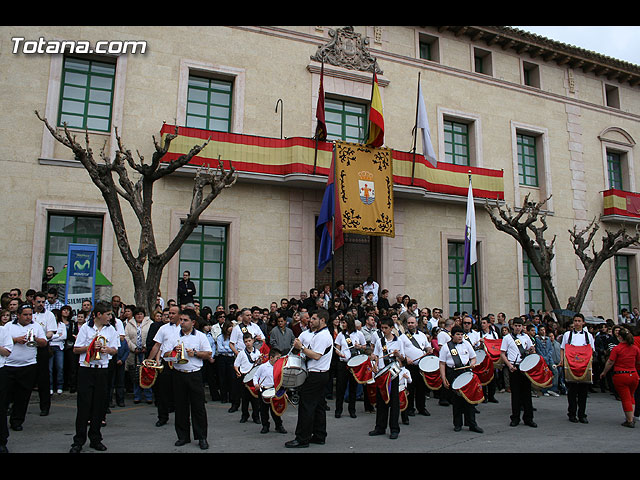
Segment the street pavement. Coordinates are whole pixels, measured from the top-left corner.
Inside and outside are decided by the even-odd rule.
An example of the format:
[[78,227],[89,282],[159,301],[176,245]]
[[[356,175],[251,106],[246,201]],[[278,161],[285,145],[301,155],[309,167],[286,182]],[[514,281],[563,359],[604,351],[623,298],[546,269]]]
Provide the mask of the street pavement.
[[[510,393],[496,394],[499,403],[480,404],[476,418],[479,426],[485,430],[482,434],[471,432],[465,426],[461,432],[453,432],[451,407],[439,406],[434,398],[426,400],[431,416],[410,416],[410,425],[401,425],[399,439],[391,440],[388,435],[371,437],[367,433],[374,428],[375,414],[364,413],[362,401],[357,402],[357,419],[345,414],[337,420],[333,412],[334,400],[328,400],[327,425],[328,437],[325,445],[312,445],[304,449],[286,449],[284,443],[294,438],[297,413],[296,407],[289,404],[282,418],[288,434],[276,433],[272,422],[269,434],[260,434],[261,426],[250,422],[240,424],[240,412],[228,413],[229,405],[209,400],[207,404],[209,450],[201,451],[196,441],[181,447],[173,446],[176,439],[172,414],[168,424],[156,428],[156,407],[145,403],[133,404],[131,393],[127,395],[125,407],[112,408],[107,418],[107,426],[102,429],[104,444],[109,448],[105,453],[260,453],[296,455],[302,453],[356,453],[360,454],[383,453],[538,453],[640,453],[640,422],[635,429],[622,427],[623,415],[620,403],[609,392],[589,394],[587,410],[589,424],[570,423],[566,414],[567,400],[566,396],[533,398],[537,428],[532,428],[521,423],[518,427],[510,427]],[[76,395],[67,393],[53,395],[50,415],[39,416],[38,395],[34,390],[22,432],[10,431],[8,446],[10,453],[67,453],[72,442],[76,409]],[[95,452],[86,444],[82,452]]]

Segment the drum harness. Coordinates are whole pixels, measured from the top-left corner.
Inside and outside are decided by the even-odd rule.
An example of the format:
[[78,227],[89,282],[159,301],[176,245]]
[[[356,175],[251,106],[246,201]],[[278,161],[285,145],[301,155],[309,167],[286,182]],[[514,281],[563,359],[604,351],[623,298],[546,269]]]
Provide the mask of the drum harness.
[[513,339],[515,344],[519,350],[520,356],[520,361],[517,365],[513,365],[519,370],[520,365],[524,359],[528,354],[528,352],[523,348],[522,343],[513,332],[511,335]]

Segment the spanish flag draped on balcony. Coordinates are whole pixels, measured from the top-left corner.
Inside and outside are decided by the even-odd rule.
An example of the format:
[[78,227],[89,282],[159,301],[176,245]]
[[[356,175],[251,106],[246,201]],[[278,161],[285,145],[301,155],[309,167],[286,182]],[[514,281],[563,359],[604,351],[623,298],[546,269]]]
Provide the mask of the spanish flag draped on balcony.
[[380,147],[384,142],[384,125],[383,110],[377,78],[376,71],[376,66],[374,63],[372,93],[369,117],[369,133],[366,145],[373,147]]

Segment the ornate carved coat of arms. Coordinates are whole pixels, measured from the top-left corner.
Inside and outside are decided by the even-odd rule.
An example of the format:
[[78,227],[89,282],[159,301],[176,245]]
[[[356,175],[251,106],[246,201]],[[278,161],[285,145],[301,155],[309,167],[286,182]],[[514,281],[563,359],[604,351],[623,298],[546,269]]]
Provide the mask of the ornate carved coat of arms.
[[367,49],[369,42],[368,38],[362,38],[361,35],[355,32],[352,26],[329,30],[330,41],[325,46],[319,46],[315,55],[310,58],[319,62],[323,61],[329,64],[353,70],[372,71],[375,66],[377,74],[382,74],[382,70],[377,66],[375,58],[373,58]]

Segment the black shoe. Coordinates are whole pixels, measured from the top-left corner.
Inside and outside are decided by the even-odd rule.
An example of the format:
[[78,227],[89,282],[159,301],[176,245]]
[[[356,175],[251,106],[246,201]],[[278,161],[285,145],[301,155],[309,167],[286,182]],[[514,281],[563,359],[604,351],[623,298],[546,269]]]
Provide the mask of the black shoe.
[[296,439],[295,439],[285,443],[285,447],[288,448],[306,448],[310,445],[308,443],[304,443],[300,442]]
[[176,446],[183,446],[189,443],[191,443],[190,440],[178,440],[173,444]]
[[40,415],[41,416],[48,416],[49,414],[49,410],[41,410]]
[[78,445],[72,445],[70,449],[69,453],[80,453],[82,449],[82,447]]
[[488,402],[493,403],[499,403],[497,399],[494,398],[490,398],[489,397]]
[[117,406],[120,407],[125,407],[125,405],[124,401],[119,401],[121,402],[117,402]]
[[17,426],[10,426],[11,430],[18,431],[22,431],[23,429],[24,428],[20,425],[15,425]]
[[334,414],[334,417],[337,418],[341,418],[341,412],[336,411]]
[[461,426],[454,426],[454,432],[459,432],[463,429],[462,428]]
[[155,425],[156,427],[160,427],[164,425],[169,421],[166,420],[158,420]]
[[201,450],[205,450],[209,449],[209,445],[206,439],[203,439],[199,440],[199,447]]
[[510,425],[512,427],[518,426],[520,422],[517,420],[511,420]]
[[278,426],[280,427],[276,427],[275,431],[282,434],[286,434],[287,432],[287,430],[282,426]]
[[253,418],[253,422],[256,424],[261,424],[261,421],[259,417],[255,417],[257,418]]
[[238,411],[238,407],[232,406],[233,407],[229,408],[228,413],[233,413],[237,411]]
[[399,433],[398,432],[391,432],[389,438],[392,439],[397,439],[399,435]]
[[588,424],[589,423],[586,417],[581,417],[583,418],[579,418],[579,422],[584,424]]
[[569,416],[569,421],[573,423],[578,423],[578,419],[575,417],[571,416],[570,418]]
[[483,429],[477,426],[473,426],[468,429],[472,432],[478,433],[482,433],[484,432]]
[[241,417],[240,422],[241,423],[246,423],[248,420],[248,418],[246,417]]
[[401,421],[403,425],[409,425],[410,423],[408,419],[402,419]]
[[265,434],[269,432],[269,427],[267,426],[263,426],[260,432],[261,434]]
[[321,445],[323,445],[325,444],[325,440],[314,436],[312,436],[309,442],[310,443]]
[[406,415],[411,416],[415,416],[415,410],[412,410],[406,413],[408,414]]
[[89,447],[98,451],[106,451],[107,449],[107,447],[103,444],[100,442],[98,442],[96,443],[88,445],[91,446]]
[[350,412],[350,414],[349,414],[351,418],[357,418],[357,416],[355,412]]
[[429,411],[425,409],[426,410],[422,410],[418,412],[419,414],[420,415],[425,416],[429,416],[431,415]]
[[446,407],[450,406],[450,404],[449,402],[445,400],[442,400],[438,402],[438,405]]
[[533,428],[537,428],[537,424],[533,421],[528,421],[523,423],[525,423],[525,425],[526,425]]
[[385,431],[381,431],[374,429],[367,434],[370,436],[375,436],[384,435],[385,433]]

